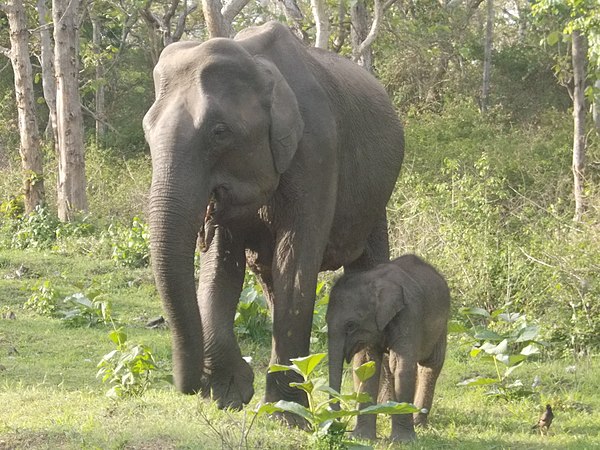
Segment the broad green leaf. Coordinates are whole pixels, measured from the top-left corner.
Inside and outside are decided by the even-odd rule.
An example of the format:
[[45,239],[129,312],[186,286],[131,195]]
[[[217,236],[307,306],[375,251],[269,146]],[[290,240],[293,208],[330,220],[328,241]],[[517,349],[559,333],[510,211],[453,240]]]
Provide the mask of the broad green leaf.
[[308,394],[311,395],[314,389],[314,385],[312,381],[308,380],[308,381],[300,383],[296,382],[291,382],[289,383],[290,387],[295,387],[304,391]]
[[376,370],[376,365],[374,361],[370,361],[363,364],[359,367],[353,370],[360,381],[364,382],[370,378],[375,374]]
[[526,356],[522,355],[514,355],[498,354],[497,356],[496,354],[496,359],[501,362],[507,366],[511,367],[515,365],[520,363],[526,359]]
[[367,392],[357,393],[359,392],[354,392],[350,394],[341,394],[330,387],[326,385],[318,385],[320,386],[315,386],[314,390],[323,392],[327,393],[331,396],[336,399],[347,403],[351,402],[355,402],[364,403],[372,401],[370,396]]
[[509,323],[513,323],[517,321],[522,315],[519,313],[512,313],[508,312],[510,313],[503,313],[498,315],[498,318],[503,320],[505,322]]
[[116,345],[120,345],[124,344],[127,340],[127,334],[120,329],[115,329],[117,330],[114,330],[109,333],[109,337]]
[[491,378],[475,377],[477,378],[473,378],[461,381],[462,382],[457,383],[458,386],[477,386],[494,384],[499,382],[499,380],[497,379]]
[[486,341],[481,347],[481,349],[485,351],[486,353],[495,355],[506,354],[508,351],[508,343],[507,339],[503,339],[499,344],[495,345]]
[[556,45],[559,41],[562,35],[563,34],[559,31],[553,31],[547,36],[546,41],[550,46],[552,46]]
[[272,403],[264,403],[260,405],[254,410],[255,414],[259,416],[265,414],[272,414],[276,412],[282,412],[283,410],[279,408]]
[[409,414],[421,411],[414,405],[407,403],[388,402],[384,404],[378,404],[370,406],[360,411],[360,415],[377,414]]
[[519,330],[518,336],[515,342],[522,342],[531,341],[536,339],[539,333],[539,326],[535,325],[529,325]]
[[301,375],[303,375],[302,374],[298,368],[292,365],[291,366],[275,364],[270,365],[268,371],[270,373],[281,372],[291,370]]
[[297,415],[305,419],[310,423],[314,423],[314,417],[312,413],[305,407],[297,403],[283,400],[279,400],[274,406],[281,411],[289,412]]
[[486,310],[482,308],[474,307],[464,307],[459,309],[459,312],[464,315],[473,315],[485,317],[489,318],[490,316],[489,312]]
[[497,333],[484,327],[474,327],[475,333],[473,337],[480,340],[500,341],[504,338],[503,337]]
[[356,409],[352,410],[343,410],[345,409],[337,410],[333,410],[324,408],[316,414],[315,417],[319,423],[344,417],[356,416],[360,414],[360,411]]
[[481,353],[482,349],[478,347],[473,347],[475,348],[472,348],[469,354],[470,354],[470,356],[474,358],[475,357]]
[[506,368],[504,375],[504,378],[507,378],[512,372],[523,364],[523,362],[516,364]]
[[531,355],[540,353],[540,351],[538,347],[534,344],[530,344],[521,350],[520,354],[522,355],[529,356]]
[[448,332],[451,333],[463,333],[468,331],[469,329],[459,322],[454,320],[448,322]]
[[326,353],[318,353],[304,357],[291,359],[292,363],[298,368],[300,372],[305,378],[309,376],[317,365],[321,362],[326,355]]

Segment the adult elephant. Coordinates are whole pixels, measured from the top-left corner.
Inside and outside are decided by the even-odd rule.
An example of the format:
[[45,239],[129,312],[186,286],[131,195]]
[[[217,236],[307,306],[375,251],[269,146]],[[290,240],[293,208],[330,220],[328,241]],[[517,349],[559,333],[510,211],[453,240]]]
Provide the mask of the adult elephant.
[[[179,42],[165,48],[154,71],[156,100],[142,121],[152,157],[153,173],[149,204],[152,262],[156,284],[171,326],[175,383],[179,391],[211,393],[221,407],[239,408],[253,396],[253,372],[243,359],[233,331],[233,321],[247,263],[260,279],[273,314],[272,363],[286,364],[292,358],[308,354],[317,275],[319,271],[343,267],[357,271],[389,258],[385,210],[403,159],[403,129],[383,88],[370,74],[350,61],[331,53],[305,47],[285,26],[272,22],[240,32],[235,39],[214,38],[203,43]],[[289,386],[293,376],[286,373],[267,374],[265,401],[305,400],[300,391]],[[197,239],[202,250],[198,290],[195,296],[194,255]]]

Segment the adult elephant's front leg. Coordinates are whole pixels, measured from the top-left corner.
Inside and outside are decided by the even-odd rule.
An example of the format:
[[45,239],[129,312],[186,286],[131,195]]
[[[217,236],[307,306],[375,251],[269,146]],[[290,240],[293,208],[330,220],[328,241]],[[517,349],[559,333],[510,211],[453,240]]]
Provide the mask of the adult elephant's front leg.
[[[271,304],[273,320],[273,328],[271,364],[290,364],[290,359],[308,355],[310,344],[310,338],[315,297],[316,283],[321,254],[319,250],[303,248],[299,243],[288,243],[278,246],[272,270],[272,283]],[[301,390],[294,387],[290,387],[288,383],[302,381],[294,371],[267,373],[265,401],[272,402],[283,399],[307,405],[306,394]]]
[[208,251],[202,255],[198,291],[198,299],[204,337],[204,367],[207,383],[204,390],[205,395],[210,393],[220,408],[232,408],[239,409],[250,401],[254,393],[253,386],[254,375],[251,368],[242,358],[241,352],[233,331],[233,326],[236,309],[244,278],[245,268],[245,257],[243,244],[235,235],[222,228],[217,228],[215,237]]

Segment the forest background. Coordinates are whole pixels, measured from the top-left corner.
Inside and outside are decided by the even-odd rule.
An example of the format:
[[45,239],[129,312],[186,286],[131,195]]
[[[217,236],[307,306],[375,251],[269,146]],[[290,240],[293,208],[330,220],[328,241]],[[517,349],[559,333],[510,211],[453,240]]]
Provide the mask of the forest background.
[[[518,333],[528,329],[539,350],[506,368],[529,362],[525,375],[553,381],[523,391],[510,372],[499,375],[493,391],[512,405],[512,420],[549,399],[570,413],[574,426],[555,436],[557,446],[599,443],[598,431],[576,430],[576,424],[599,423],[600,398],[589,398],[580,381],[565,383],[565,367],[597,367],[600,344],[600,110],[600,8],[595,0],[378,0],[326,1],[264,0],[259,2],[206,0],[200,3],[174,0],[50,1],[0,3],[0,110],[0,352],[0,392],[15,409],[22,409],[28,394],[47,403],[60,384],[102,392],[91,368],[78,360],[69,379],[55,354],[72,354],[73,328],[64,328],[64,299],[84,298],[91,302],[82,322],[94,325],[94,306],[109,305],[132,335],[151,345],[168,373],[168,333],[145,330],[142,321],[160,313],[160,303],[152,285],[145,218],[151,165],[141,126],[142,117],[153,101],[152,69],[163,47],[172,41],[233,35],[237,30],[273,19],[287,23],[304,42],[344,54],[375,74],[384,85],[406,127],[406,159],[387,211],[393,256],[411,252],[424,256],[447,276],[454,296],[453,338],[442,412],[461,411],[466,419],[444,423],[454,430],[425,435],[434,442],[449,443],[461,438],[477,445],[489,432],[468,432],[468,415],[483,392],[459,399],[457,382],[494,373],[494,364],[471,358],[469,348],[496,340],[480,331],[485,328],[502,337],[513,336],[510,351],[519,353]],[[52,427],[32,411],[30,420],[12,415],[0,421],[0,438],[11,444],[34,445],[52,430],[54,442],[67,446],[84,438],[101,447],[107,423],[86,426],[74,419],[47,418]],[[259,290],[249,273],[235,326],[248,349],[268,360],[268,318]],[[74,331],[87,349],[80,359],[98,361],[111,345],[104,328]],[[314,349],[326,348],[322,318],[327,291],[335,274],[325,274],[315,316]],[[148,440],[119,421],[121,440],[146,448]],[[160,444],[176,446],[198,437],[191,432],[169,434]],[[515,444],[513,422],[497,425],[498,441]],[[40,378],[52,380],[50,393],[40,390]],[[516,439],[530,446],[532,437],[521,430]],[[52,349],[46,353],[38,349],[40,339]],[[134,409],[115,413],[121,419]],[[488,430],[497,424],[482,421]],[[101,349],[92,345],[105,339]]]

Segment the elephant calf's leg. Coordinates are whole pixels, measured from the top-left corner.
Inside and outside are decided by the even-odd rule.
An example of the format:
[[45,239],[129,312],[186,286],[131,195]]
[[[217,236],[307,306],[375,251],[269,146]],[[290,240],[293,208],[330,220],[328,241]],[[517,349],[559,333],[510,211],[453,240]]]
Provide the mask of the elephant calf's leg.
[[428,360],[419,363],[417,377],[417,385],[414,404],[418,407],[423,411],[414,414],[414,422],[416,426],[427,426],[428,419],[428,415],[431,410],[436,383],[444,363],[446,347],[446,332],[436,346],[432,355]]
[[[400,402],[412,403],[414,398],[415,391],[417,366],[413,358],[403,357],[393,352],[390,352],[390,366],[394,376],[395,401]],[[414,440],[416,436],[414,429],[413,418],[411,414],[398,414],[392,416],[392,426],[391,439],[395,441],[404,442],[408,442]]]
[[[381,370],[382,357],[380,352],[374,351],[370,349],[365,349],[356,353],[353,359],[353,365],[355,369],[370,361],[375,361],[375,374],[370,378],[365,381],[361,381],[354,372],[354,387],[356,392],[365,392],[369,394],[373,401],[376,401],[379,389],[379,382],[382,371]],[[362,416],[357,416],[357,420],[356,427],[353,433],[355,437],[372,440],[376,439],[376,415],[364,415]],[[359,404],[361,410],[373,404],[372,402]]]

